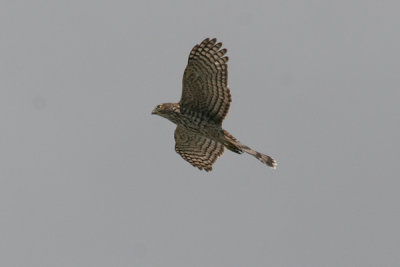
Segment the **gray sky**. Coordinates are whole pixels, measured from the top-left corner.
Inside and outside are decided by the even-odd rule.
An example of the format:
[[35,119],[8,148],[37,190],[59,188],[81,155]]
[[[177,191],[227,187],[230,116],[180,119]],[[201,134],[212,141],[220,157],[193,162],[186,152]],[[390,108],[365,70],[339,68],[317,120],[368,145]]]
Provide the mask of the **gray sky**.
[[[351,266],[400,266],[400,261],[400,163],[400,34],[399,1],[393,1],[157,1],[2,1],[0,5],[0,266]],[[223,126],[244,143],[277,159],[279,166],[275,172],[248,155],[238,155],[227,151],[216,163],[212,173],[202,172],[192,167],[174,152],[173,123],[149,113],[158,103],[179,101],[182,75],[191,48],[206,37],[216,37],[229,49],[229,82],[234,102]]]

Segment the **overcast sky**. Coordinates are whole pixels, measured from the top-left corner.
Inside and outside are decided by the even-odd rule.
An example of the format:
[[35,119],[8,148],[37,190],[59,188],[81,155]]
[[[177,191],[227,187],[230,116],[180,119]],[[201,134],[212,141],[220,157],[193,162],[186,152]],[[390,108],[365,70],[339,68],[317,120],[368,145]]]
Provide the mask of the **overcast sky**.
[[[239,1],[15,1],[1,0],[0,8],[0,266],[172,266],[239,266],[400,266],[400,74],[400,3],[396,1],[309,1],[303,0]],[[182,74],[191,48],[207,37],[217,37],[229,51],[229,84],[233,99],[230,112],[223,126],[245,144],[278,160],[278,170],[272,170],[249,155],[238,155],[228,151],[217,161],[212,172],[200,172],[174,152],[174,124],[160,117],[151,115],[152,108],[163,102],[176,102],[180,99]]]

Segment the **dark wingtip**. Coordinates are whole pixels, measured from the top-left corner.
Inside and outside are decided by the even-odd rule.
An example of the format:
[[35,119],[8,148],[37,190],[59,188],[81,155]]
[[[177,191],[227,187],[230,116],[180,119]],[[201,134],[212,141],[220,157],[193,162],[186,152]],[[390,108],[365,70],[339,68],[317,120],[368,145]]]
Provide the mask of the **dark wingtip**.
[[201,44],[205,44],[209,42],[210,40],[210,38],[205,38],[201,43]]
[[205,168],[199,167],[200,170],[206,170],[204,171],[208,172],[212,171],[212,167],[203,167]]

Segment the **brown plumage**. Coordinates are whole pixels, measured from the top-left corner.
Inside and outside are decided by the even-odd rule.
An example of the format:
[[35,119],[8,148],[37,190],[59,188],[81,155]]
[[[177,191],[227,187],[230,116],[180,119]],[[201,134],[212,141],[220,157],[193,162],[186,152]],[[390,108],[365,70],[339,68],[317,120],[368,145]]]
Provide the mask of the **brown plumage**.
[[178,125],[174,134],[176,143],[175,150],[184,159],[194,166],[207,171],[212,170],[212,165],[224,151],[224,147],[238,154],[245,152],[255,157],[272,168],[276,168],[276,161],[270,157],[256,151],[241,143],[230,134],[226,130],[222,129],[222,122],[229,110],[231,100],[231,96],[227,81],[228,76],[227,69],[228,56],[224,56],[228,50],[224,49],[220,49],[223,43],[217,43],[216,39],[207,39],[194,47],[190,53],[188,63],[183,76],[183,87],[181,99],[179,103],[167,103],[159,105],[153,110],[152,114],[156,114],[166,118]]

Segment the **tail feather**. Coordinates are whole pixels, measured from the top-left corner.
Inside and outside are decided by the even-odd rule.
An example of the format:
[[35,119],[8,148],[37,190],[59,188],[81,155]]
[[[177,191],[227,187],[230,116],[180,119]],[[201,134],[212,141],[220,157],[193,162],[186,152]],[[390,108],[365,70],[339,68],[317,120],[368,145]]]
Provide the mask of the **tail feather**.
[[224,146],[228,149],[239,154],[245,152],[253,156],[263,163],[269,166],[274,169],[276,169],[277,163],[273,158],[269,156],[256,151],[245,145],[240,142],[235,138],[228,132],[225,130],[223,130],[225,139]]

